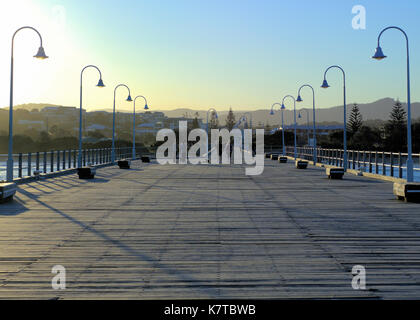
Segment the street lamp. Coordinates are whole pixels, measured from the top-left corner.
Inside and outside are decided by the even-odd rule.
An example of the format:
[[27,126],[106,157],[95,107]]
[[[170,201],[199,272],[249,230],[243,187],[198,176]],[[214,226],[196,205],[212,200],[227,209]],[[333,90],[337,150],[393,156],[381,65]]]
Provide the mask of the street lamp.
[[279,103],[274,103],[271,108],[270,115],[274,115],[274,107],[275,105],[279,105],[281,109],[281,116],[282,122],[281,126],[282,134],[282,155],[284,156],[286,155],[285,148],[285,143],[284,126],[284,114],[285,106]]
[[6,178],[8,182],[13,181],[13,97],[14,63],[14,41],[16,34],[20,31],[24,29],[30,29],[36,32],[40,39],[40,46],[37,53],[34,57],[40,59],[47,59],[48,57],[45,53],[43,46],[43,43],[41,35],[35,28],[29,26],[25,26],[16,30],[12,37],[11,54],[11,66],[10,89],[10,94],[9,117],[9,128],[8,151],[7,169]]
[[289,95],[287,95],[283,98],[282,103],[282,108],[286,108],[285,107],[284,103],[286,98],[290,98],[293,99],[294,103],[294,158],[297,159],[297,137],[296,130],[297,132],[296,123],[297,125],[296,116],[296,100],[293,96]]
[[148,105],[147,100],[144,96],[140,95],[136,97],[135,97],[134,101],[133,120],[133,140],[132,155],[132,159],[135,160],[136,158],[136,151],[135,142],[135,138],[136,130],[135,132],[136,123],[135,119],[136,111],[136,102],[137,98],[143,98],[145,102],[144,110],[148,110],[149,109]]
[[102,76],[101,72],[99,68],[93,65],[89,65],[85,67],[84,67],[81,72],[80,83],[80,100],[79,121],[79,141],[78,162],[78,167],[81,168],[82,166],[82,127],[83,123],[82,116],[82,110],[83,110],[82,106],[82,102],[83,94],[82,96],[83,88],[83,74],[86,69],[91,68],[95,68],[99,73],[100,77],[97,86],[101,88],[105,87],[104,82],[103,84]]
[[117,88],[122,87],[122,86],[127,88],[129,92],[129,94],[126,100],[126,101],[131,102],[133,101],[131,97],[131,93],[130,90],[127,85],[123,84],[120,84],[115,87],[114,91],[113,110],[113,122],[112,141],[111,158],[111,162],[114,163],[115,161],[115,119],[116,99],[116,92]]
[[[296,101],[299,102],[303,102],[303,100],[301,96],[301,90],[305,87],[307,87],[311,89],[313,94],[313,161],[315,165],[317,161],[317,149],[316,130],[316,122],[315,103],[315,96],[314,89],[311,85],[307,84],[305,84],[300,87],[298,91],[298,96]],[[309,125],[309,120],[308,123]],[[308,133],[309,135],[309,130]]]
[[386,28],[381,31],[378,37],[378,45],[375,53],[372,58],[379,60],[386,58],[386,57],[383,53],[382,49],[380,45],[380,40],[382,35],[386,30],[391,29],[396,29],[400,31],[404,34],[406,40],[406,44],[407,58],[406,57],[407,65],[407,149],[408,153],[406,165],[407,167],[407,182],[413,182],[414,178],[413,168],[412,149],[411,123],[411,104],[410,81],[410,71],[409,48],[409,42],[408,37],[405,31],[398,27],[394,26],[391,26]]
[[346,122],[347,124],[346,117],[346,78],[345,71],[341,67],[337,65],[333,65],[326,69],[325,73],[324,74],[324,79],[321,88],[325,88],[325,89],[330,87],[326,79],[326,75],[329,70],[333,68],[336,68],[341,70],[343,75],[343,86],[344,108],[344,113],[343,132],[343,147],[344,151],[343,156],[343,165],[344,171],[346,171],[348,166],[347,161],[347,127]]
[[299,111],[298,118],[301,119],[302,117],[301,113],[304,111],[306,112],[307,116],[307,127],[308,127],[307,131],[308,141],[308,145],[310,144],[309,129],[309,111],[307,109],[303,109]]

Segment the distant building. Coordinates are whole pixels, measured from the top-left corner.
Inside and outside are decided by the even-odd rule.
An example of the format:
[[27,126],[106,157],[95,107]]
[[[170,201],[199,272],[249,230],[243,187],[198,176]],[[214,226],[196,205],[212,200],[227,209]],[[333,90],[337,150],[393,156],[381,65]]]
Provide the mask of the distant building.
[[26,128],[26,129],[45,130],[46,130],[46,126],[44,121],[40,120],[39,121],[35,120],[18,120],[18,124],[20,125],[24,125]]

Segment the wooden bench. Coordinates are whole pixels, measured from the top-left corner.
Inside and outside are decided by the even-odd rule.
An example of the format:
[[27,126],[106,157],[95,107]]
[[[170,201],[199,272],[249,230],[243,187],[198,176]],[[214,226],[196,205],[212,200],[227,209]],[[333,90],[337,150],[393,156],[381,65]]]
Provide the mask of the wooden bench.
[[120,169],[130,169],[131,163],[131,161],[126,159],[122,159],[124,160],[118,160],[118,162],[117,163]]
[[150,157],[146,156],[142,156],[141,159],[142,162],[145,163],[150,163]]
[[283,156],[279,156],[278,161],[280,163],[287,163],[288,159],[287,157]]
[[338,168],[334,167],[332,168],[326,168],[326,175],[327,175],[329,179],[342,179],[345,173],[344,168]]
[[77,168],[77,172],[79,177],[79,179],[94,179],[94,177],[96,173],[96,168],[90,167],[80,167],[82,168]]
[[271,154],[270,158],[272,159],[270,160],[276,160],[277,161],[279,157],[279,155],[277,154]]
[[14,194],[15,195],[17,188],[16,184],[14,183],[0,183],[0,203],[4,203],[13,199]]
[[403,200],[407,202],[413,202],[420,203],[420,183],[413,183],[401,182],[403,183],[395,182],[393,188],[394,195],[396,195],[398,200]]
[[299,169],[307,169],[308,165],[308,161],[300,160],[296,160],[295,163],[296,168]]

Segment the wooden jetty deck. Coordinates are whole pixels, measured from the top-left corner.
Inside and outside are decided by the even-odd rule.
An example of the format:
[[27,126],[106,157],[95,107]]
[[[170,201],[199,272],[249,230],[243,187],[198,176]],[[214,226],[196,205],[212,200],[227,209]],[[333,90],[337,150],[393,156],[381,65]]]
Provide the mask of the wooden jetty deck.
[[[132,170],[121,170],[116,167],[99,169],[95,180],[89,181],[78,180],[75,174],[21,185],[13,203],[0,205],[0,298],[17,299],[119,299],[246,298],[354,298],[358,299],[387,298],[420,299],[420,205],[403,203],[394,199],[391,183],[348,175],[341,181],[327,180],[323,169],[311,167],[307,170],[296,170],[293,165],[267,161],[264,174],[256,177],[246,177],[243,166],[176,165],[172,166],[146,165],[134,162]],[[367,291],[353,290],[351,269],[355,265],[364,265],[367,273]],[[56,291],[51,288],[52,269],[56,265],[65,266],[67,273],[67,289]]]

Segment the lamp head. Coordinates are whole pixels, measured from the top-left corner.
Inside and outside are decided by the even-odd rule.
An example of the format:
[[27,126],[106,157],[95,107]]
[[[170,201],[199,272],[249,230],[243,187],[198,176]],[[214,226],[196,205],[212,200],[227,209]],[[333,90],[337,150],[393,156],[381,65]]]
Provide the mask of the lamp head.
[[296,101],[299,102],[303,102],[303,100],[299,94]]
[[376,51],[373,57],[372,58],[377,60],[381,60],[387,57],[387,56],[384,55],[381,47],[379,45],[376,49]]
[[133,101],[130,94],[129,94],[126,100],[128,102],[132,102]]
[[282,110],[286,109],[285,104],[284,106],[284,102],[281,107]]
[[105,86],[102,79],[103,78],[99,79],[97,86],[97,87],[101,87],[101,88],[105,87]]
[[302,118],[301,113],[298,114],[298,115],[299,120],[300,119]]
[[47,56],[46,55],[43,47],[42,46],[40,47],[39,48],[37,53],[34,57],[38,59],[46,59],[49,57]]
[[215,113],[215,118],[218,119],[218,115],[219,114]]
[[329,88],[330,87],[326,79],[325,80],[324,78],[323,83],[321,87],[322,88]]
[[144,108],[144,110],[149,110],[149,108],[147,104],[146,104]]
[[274,110],[272,109],[271,108],[270,115],[274,115]]

